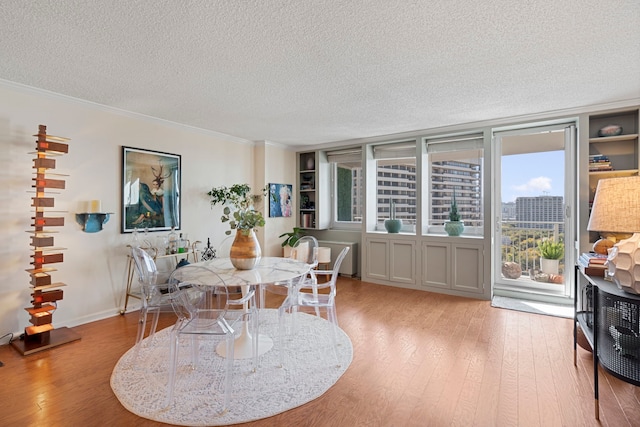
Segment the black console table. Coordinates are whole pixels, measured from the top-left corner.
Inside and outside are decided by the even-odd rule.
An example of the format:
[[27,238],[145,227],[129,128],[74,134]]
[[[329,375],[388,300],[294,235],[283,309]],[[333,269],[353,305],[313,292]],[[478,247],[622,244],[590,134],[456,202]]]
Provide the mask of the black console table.
[[595,418],[599,420],[598,369],[598,364],[612,375],[626,382],[639,386],[640,382],[640,295],[635,295],[622,291],[613,283],[600,278],[587,275],[576,265],[575,274],[575,301],[574,344],[574,365],[577,365],[577,328],[579,324],[593,351]]

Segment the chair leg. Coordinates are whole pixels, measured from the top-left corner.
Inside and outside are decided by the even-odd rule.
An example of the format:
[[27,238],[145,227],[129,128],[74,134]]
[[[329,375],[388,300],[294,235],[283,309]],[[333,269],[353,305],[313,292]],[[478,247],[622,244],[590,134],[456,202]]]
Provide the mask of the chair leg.
[[192,369],[195,369],[199,362],[199,342],[196,335],[195,334],[191,334],[190,338],[191,354],[191,361]]
[[170,343],[169,372],[169,377],[167,385],[167,396],[166,405],[167,407],[171,405],[173,401],[175,382],[178,360],[179,334],[171,332]]
[[234,357],[234,344],[235,334],[227,334],[226,347],[227,345],[226,365],[224,381],[224,387],[223,408],[222,412],[226,412],[228,409],[230,403],[230,399],[232,391],[232,377]]
[[147,312],[146,308],[141,308],[139,317],[137,334],[136,337],[136,346],[139,346],[143,338],[145,332],[146,326]]
[[151,339],[153,338],[156,331],[160,313],[160,309],[154,309],[153,312],[153,318],[151,327],[149,331],[149,338]]
[[295,305],[291,307],[290,306],[291,312],[291,334],[294,335],[297,333],[297,329],[296,320],[298,311],[298,307],[299,306]]
[[259,352],[259,313],[260,309],[256,309],[251,315],[251,320],[253,324],[253,332],[252,336],[253,344],[252,342],[253,352],[253,368],[254,372],[258,370]]
[[285,332],[284,317],[286,313],[286,310],[284,306],[281,306],[278,310],[278,344],[280,355],[280,367],[284,367],[284,338]]
[[[316,303],[318,300],[318,290],[317,286],[313,286],[312,288],[312,292],[314,296]],[[320,317],[320,308],[316,306],[315,309],[316,316]]]
[[266,307],[266,286],[259,286],[259,309],[265,309]]
[[331,306],[327,307],[327,314],[328,320],[336,326],[338,326],[337,314],[335,308],[335,304]]
[[337,343],[337,327],[338,329],[337,316],[335,306],[327,306],[327,317],[331,324],[332,332],[331,338],[332,342],[332,346],[337,365],[340,366],[340,361],[338,356]]

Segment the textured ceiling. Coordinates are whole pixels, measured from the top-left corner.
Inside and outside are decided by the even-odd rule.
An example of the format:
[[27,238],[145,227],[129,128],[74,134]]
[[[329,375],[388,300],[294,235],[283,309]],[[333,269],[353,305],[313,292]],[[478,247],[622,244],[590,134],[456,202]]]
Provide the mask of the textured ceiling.
[[279,1],[243,0],[108,0],[97,2],[81,0],[1,0],[0,5],[0,79],[14,82],[129,111],[251,140],[263,140],[290,145],[304,145],[381,135],[640,98],[640,2],[636,0],[549,0],[527,1],[499,0],[350,0]]

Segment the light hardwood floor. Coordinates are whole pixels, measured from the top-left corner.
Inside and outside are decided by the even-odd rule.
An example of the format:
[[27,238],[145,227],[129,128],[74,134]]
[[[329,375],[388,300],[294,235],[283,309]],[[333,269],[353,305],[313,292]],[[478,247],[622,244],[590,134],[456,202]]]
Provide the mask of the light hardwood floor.
[[[578,348],[578,367],[573,367],[572,320],[492,308],[489,302],[376,285],[340,277],[338,289],[338,314],[340,324],[352,340],[354,349],[353,363],[338,383],[320,398],[278,416],[242,425],[249,426],[623,426],[640,426],[640,389],[600,372],[600,423],[594,420],[592,355]],[[82,336],[82,340],[24,358],[9,345],[0,346],[0,379],[0,426],[155,426],[160,424],[136,416],[122,407],[111,391],[109,379],[116,361],[134,343],[138,312],[134,312],[73,328]],[[169,326],[174,320],[168,315],[163,317],[160,327]],[[268,305],[276,306],[278,296],[269,296]]]

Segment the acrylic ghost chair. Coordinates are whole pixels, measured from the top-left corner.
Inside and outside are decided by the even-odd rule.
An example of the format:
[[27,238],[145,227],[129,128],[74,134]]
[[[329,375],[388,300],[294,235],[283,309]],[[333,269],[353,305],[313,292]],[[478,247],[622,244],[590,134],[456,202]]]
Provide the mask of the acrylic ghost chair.
[[[242,322],[249,322],[249,330],[252,335],[253,370],[257,370],[258,358],[258,312],[255,302],[255,287],[247,287],[241,295],[229,291],[229,287],[217,273],[203,265],[188,265],[174,271],[169,279],[173,293],[177,292],[177,296],[171,299],[178,320],[171,331],[171,343],[167,405],[172,404],[178,364],[178,350],[181,337],[189,337],[191,350],[191,367],[197,370],[199,358],[199,339],[217,339],[224,342],[223,346],[224,356],[214,356],[224,358],[224,410],[228,407],[231,384],[231,376],[233,371],[234,347],[236,332],[241,330],[243,326]],[[222,351],[218,346],[218,354]]]
[[[350,248],[346,246],[337,257],[332,270],[321,270],[316,272],[316,274],[326,274],[331,277],[327,282],[319,283],[308,277],[302,277],[297,282],[293,282],[293,289],[279,308],[279,332],[278,337],[279,343],[281,364],[284,364],[285,344],[285,317],[291,316],[291,334],[296,334],[296,325],[295,318],[298,311],[313,309],[319,317],[319,310],[324,309],[326,312],[327,319],[332,325],[331,341],[336,361],[339,365],[339,360],[337,350],[337,333],[338,323],[335,304],[336,292],[336,284],[341,263],[346,256]],[[327,289],[327,293],[321,293],[317,291]]]
[[[233,244],[235,239],[236,232],[234,229],[231,234],[223,239],[216,249],[215,258],[229,258],[230,256],[231,248]],[[233,292],[240,293],[242,288],[238,286],[235,287],[231,286],[229,288],[229,292]]]
[[136,337],[136,353],[138,352],[145,333],[149,314],[153,316],[151,325],[149,331],[148,339],[153,339],[157,326],[160,312],[173,312],[171,304],[171,296],[169,284],[163,280],[159,280],[159,273],[155,262],[152,256],[139,246],[132,246],[131,251],[140,286],[141,298],[141,305],[138,329]]
[[169,279],[171,289],[176,295],[171,301],[178,319],[171,331],[171,347],[169,361],[169,379],[167,387],[167,406],[173,402],[175,384],[178,367],[178,353],[181,337],[188,337],[190,342],[190,360],[192,369],[197,369],[199,360],[199,339],[217,340],[223,343],[224,356],[214,355],[220,357],[224,366],[223,391],[223,412],[228,408],[231,390],[234,356],[234,344],[236,332],[243,328],[242,322],[249,322],[252,335],[253,370],[257,369],[258,357],[258,315],[255,303],[255,289],[251,286],[241,295],[229,291],[227,283],[216,273],[205,266],[197,265],[189,265],[174,271]]
[[[312,236],[303,236],[295,243],[291,251],[290,258],[295,259],[299,261],[304,262],[310,266],[309,277],[309,284],[318,283],[315,274],[315,269],[318,264],[317,256],[319,244],[316,238]],[[292,281],[284,283],[274,283],[260,286],[260,308],[266,308],[265,299],[266,295],[266,291],[280,295],[288,295],[291,291],[295,289],[292,285]]]
[[226,258],[230,257],[231,247],[234,241],[235,237],[235,232],[233,234],[223,239],[216,249],[216,258]]

